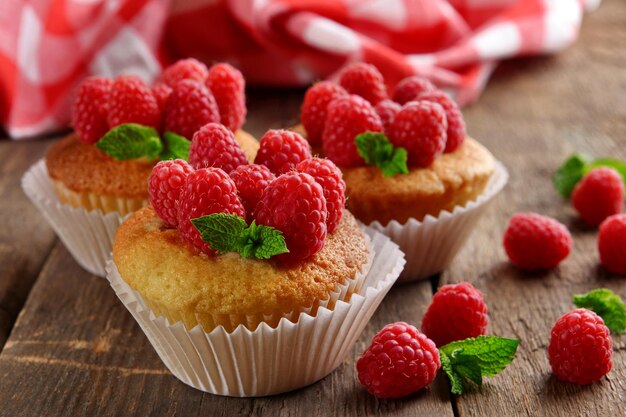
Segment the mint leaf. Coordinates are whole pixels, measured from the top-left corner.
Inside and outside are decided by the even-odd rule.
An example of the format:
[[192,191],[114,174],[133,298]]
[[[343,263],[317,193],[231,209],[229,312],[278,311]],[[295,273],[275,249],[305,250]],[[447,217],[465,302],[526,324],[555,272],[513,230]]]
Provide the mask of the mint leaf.
[[557,190],[562,196],[566,197],[570,196],[575,186],[583,176],[585,172],[585,167],[591,162],[589,157],[580,153],[575,153],[568,158],[559,168],[555,173],[553,177],[553,182]]
[[247,258],[268,259],[273,256],[289,252],[284,238],[281,231],[269,226],[258,225],[253,221],[248,228],[244,219],[238,216],[224,213],[215,213],[190,220],[199,232],[203,241],[209,243],[211,249],[215,250],[220,254],[231,252],[239,253],[242,257]]
[[623,333],[626,328],[626,306],[620,297],[610,290],[603,288],[590,291],[586,294],[578,295],[573,295],[573,302],[577,307],[590,309],[602,317],[607,327],[613,332],[619,334]]
[[164,148],[160,156],[160,160],[177,159],[183,159],[188,161],[189,157],[189,153],[190,147],[191,142],[186,138],[175,133],[168,131],[163,134],[163,142]]
[[356,136],[355,141],[358,151],[368,165],[374,165],[381,169],[384,176],[389,177],[401,173],[408,174],[407,159],[407,151],[403,148],[396,148],[383,133],[371,132],[366,132]]
[[585,166],[584,175],[585,175],[590,171],[595,168],[602,167],[608,167],[613,169],[617,171],[622,177],[626,185],[626,163],[615,159],[607,158],[601,158],[595,160],[589,164]]
[[163,149],[158,133],[154,128],[132,123],[127,123],[115,127],[110,130],[96,143],[96,146],[105,153],[117,160],[126,160],[144,157],[149,160],[153,160],[160,154]]
[[470,338],[460,341],[453,342],[444,346],[439,349],[443,369],[450,379],[452,393],[461,395],[469,383],[481,386],[483,376],[494,376],[512,362],[519,344],[519,340],[492,336],[480,336],[476,338]]

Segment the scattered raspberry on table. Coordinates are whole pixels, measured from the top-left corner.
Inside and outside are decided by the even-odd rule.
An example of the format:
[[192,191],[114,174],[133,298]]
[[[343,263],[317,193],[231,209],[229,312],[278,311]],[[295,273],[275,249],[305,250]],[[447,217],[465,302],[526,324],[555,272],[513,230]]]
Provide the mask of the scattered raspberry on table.
[[611,215],[621,213],[624,209],[624,183],[620,174],[612,168],[604,167],[592,169],[575,187],[572,194],[572,203],[583,221],[591,226],[597,226],[605,219]]
[[605,219],[600,226],[598,236],[598,247],[601,263],[607,271],[617,274],[626,274],[626,214],[616,214]]

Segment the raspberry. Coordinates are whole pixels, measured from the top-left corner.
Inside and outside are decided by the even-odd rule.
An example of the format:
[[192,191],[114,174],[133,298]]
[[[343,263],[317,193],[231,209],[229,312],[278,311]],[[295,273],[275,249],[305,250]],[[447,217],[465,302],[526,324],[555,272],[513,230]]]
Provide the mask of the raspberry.
[[355,139],[357,135],[368,131],[375,132],[383,132],[382,121],[368,101],[356,95],[351,95],[336,99],[330,103],[323,133],[323,150],[327,157],[340,166],[361,166],[364,162],[357,150]]
[[385,326],[373,339],[371,344],[359,358],[356,365],[359,380],[370,393],[380,398],[397,398],[409,395],[420,390],[428,385],[433,381],[440,366],[440,359],[438,350],[433,341],[418,331],[415,327],[403,322],[396,322]]
[[215,252],[209,248],[209,244],[203,241],[200,234],[190,221],[192,219],[215,213],[222,213],[235,214],[245,219],[245,210],[237,194],[236,186],[230,177],[220,168],[202,168],[189,174],[180,194],[177,215],[179,232],[183,238],[206,254],[211,254]]
[[511,262],[522,269],[529,270],[549,269],[555,267],[570,254],[572,239],[569,231],[564,225],[549,217],[531,213],[517,213],[511,217],[503,238],[504,248]]
[[341,219],[345,205],[345,195],[346,185],[342,178],[342,172],[333,162],[327,159],[312,158],[303,161],[298,164],[296,168],[297,171],[306,173],[310,175],[322,186],[327,207],[328,215],[326,221],[328,233],[332,233],[338,225]]
[[592,170],[577,184],[573,191],[571,200],[574,207],[583,221],[591,226],[597,226],[605,219],[611,215],[622,212],[624,208],[624,184],[621,175],[616,171],[610,168],[604,167],[600,167]]
[[165,108],[164,119],[165,130],[174,132],[187,138],[191,139],[196,131],[208,123],[220,123],[219,111],[215,99],[210,91],[201,83],[190,80],[183,80],[176,84]]
[[468,282],[462,282],[457,284],[442,286],[435,295],[423,318],[421,328],[425,335],[435,342],[437,346],[443,346],[451,342],[485,334],[489,320],[487,307],[480,292]]
[[257,164],[261,164],[267,166],[274,174],[279,175],[294,169],[297,164],[306,159],[311,158],[311,149],[309,144],[302,136],[295,132],[284,130],[269,130],[263,136],[260,141],[260,146],[254,161]]
[[612,342],[609,331],[602,318],[592,311],[585,309],[576,309],[565,314],[559,318],[552,329],[550,343],[548,349],[549,360],[554,374],[560,380],[582,385],[591,383],[600,379],[612,369]]
[[172,88],[165,84],[161,83],[158,83],[152,87],[152,92],[157,102],[160,111],[163,113],[165,109],[168,100],[172,92]]
[[605,219],[600,226],[598,237],[598,246],[601,263],[607,271],[617,274],[626,274],[626,214],[616,214]]
[[177,206],[181,190],[185,183],[187,176],[195,170],[185,161],[181,159],[163,161],[159,162],[153,169],[148,181],[150,202],[156,212],[162,220],[170,226],[175,227],[178,225],[177,214]]
[[238,166],[248,164],[245,154],[236,140],[233,133],[223,125],[218,123],[209,123],[198,130],[194,135],[190,146],[189,157],[189,163],[196,169],[211,167],[220,168],[226,172],[229,173]]
[[235,132],[244,124],[246,115],[245,90],[245,81],[240,71],[228,64],[224,63],[220,63],[214,65],[210,68],[206,84],[209,89],[214,95],[219,111],[221,123],[230,129]]
[[388,97],[386,88],[383,77],[376,67],[372,65],[364,63],[353,63],[345,67],[339,74],[339,84],[349,93],[359,95],[374,105]]
[[375,107],[375,111],[379,116],[382,122],[385,132],[389,132],[389,130],[397,114],[403,107],[397,103],[387,99],[379,102]]
[[408,102],[416,99],[421,93],[436,90],[436,88],[430,81],[425,78],[416,75],[405,78],[398,83],[395,88],[392,95],[393,101],[403,105]]
[[265,189],[276,177],[265,165],[250,164],[252,165],[241,165],[236,168],[229,174],[236,186],[240,197],[248,217],[248,223],[254,219],[254,211]]
[[279,256],[283,259],[292,261],[303,260],[322,250],[327,232],[326,222],[327,214],[326,202],[322,188],[313,177],[305,173],[295,172],[289,172],[278,177],[266,187],[256,208],[256,221],[261,224],[273,227],[283,232],[289,253]]
[[156,128],[160,126],[160,114],[157,102],[150,89],[140,78],[133,76],[120,76],[114,82],[111,88],[108,113],[108,123],[110,128],[125,123],[135,123]]
[[405,105],[401,111],[397,114],[392,125],[389,130],[389,139],[396,146],[403,147],[408,151],[408,166],[426,167],[432,164],[435,159],[445,150],[447,123],[444,109],[437,103],[423,101],[421,102],[411,102]]
[[79,87],[77,95],[73,105],[72,120],[72,124],[80,140],[87,143],[95,143],[110,130],[107,122],[108,104],[111,87],[113,83],[111,80],[101,77],[91,77],[84,80]]
[[463,144],[466,136],[466,129],[462,114],[456,102],[448,95],[442,91],[438,90],[421,93],[418,98],[420,101],[424,100],[438,103],[442,106],[446,114],[447,124],[447,138],[444,152],[447,153],[453,152]]
[[316,146],[321,145],[322,138],[327,112],[328,105],[335,99],[340,97],[344,97],[348,95],[344,88],[334,83],[327,81],[323,81],[315,84],[306,91],[301,110],[301,121],[306,131],[308,140],[311,145]]
[[203,83],[206,81],[208,74],[208,70],[205,64],[193,58],[188,58],[179,60],[165,69],[162,74],[162,81],[169,86],[173,88],[179,81],[186,80],[191,80]]

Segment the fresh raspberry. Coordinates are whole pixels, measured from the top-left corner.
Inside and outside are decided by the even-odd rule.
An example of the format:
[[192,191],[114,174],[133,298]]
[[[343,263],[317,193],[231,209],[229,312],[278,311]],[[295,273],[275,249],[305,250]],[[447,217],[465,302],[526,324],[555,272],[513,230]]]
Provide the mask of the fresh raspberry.
[[380,398],[397,398],[409,395],[418,391],[430,384],[434,379],[440,366],[440,359],[438,350],[433,341],[418,331],[415,327],[403,322],[396,322],[385,326],[373,339],[371,344],[359,358],[356,365],[359,380],[370,393]]
[[177,206],[181,190],[185,183],[187,176],[195,170],[185,161],[181,159],[160,161],[153,169],[148,181],[150,202],[156,212],[162,220],[170,226],[175,227],[178,225],[177,214]]
[[328,233],[332,233],[338,225],[341,219],[345,205],[345,195],[346,185],[342,178],[342,172],[333,162],[327,159],[316,158],[312,158],[303,161],[298,164],[296,168],[297,171],[306,173],[310,175],[322,186],[327,207],[328,215],[326,221]]
[[616,214],[605,219],[600,226],[598,237],[598,246],[601,263],[607,271],[617,274],[626,274],[626,214]]
[[153,95],[151,90],[140,78],[133,76],[120,76],[114,82],[111,88],[108,113],[108,123],[111,128],[118,125],[126,123],[135,123],[156,128],[159,128],[160,122],[160,113],[157,101]]
[[265,165],[251,164],[249,165],[240,165],[229,173],[236,186],[241,200],[244,206],[248,219],[250,223],[254,218],[254,211],[265,189],[276,177]]
[[267,166],[274,174],[279,175],[294,169],[297,164],[304,160],[312,157],[309,143],[298,133],[286,130],[269,130],[263,136],[260,141],[260,146],[254,161],[257,164],[261,164]]
[[152,88],[152,92],[157,102],[160,112],[163,113],[165,109],[167,101],[172,93],[172,88],[165,84],[161,83],[156,83]]
[[624,211],[624,184],[621,175],[616,171],[607,167],[600,167],[592,170],[577,184],[573,191],[571,200],[574,207],[583,221],[591,226],[597,226],[605,219],[610,216]]
[[191,80],[203,83],[206,81],[208,74],[208,70],[205,64],[193,58],[188,58],[179,60],[165,69],[162,74],[162,82],[173,88],[179,81],[186,80]]
[[480,292],[468,282],[462,282],[457,284],[442,286],[434,296],[422,320],[421,330],[440,347],[455,341],[486,334],[487,325],[489,320],[487,307]]
[[323,248],[327,231],[326,223],[327,213],[326,201],[322,187],[309,174],[292,171],[281,175],[266,187],[256,208],[256,220],[258,224],[270,226],[282,231],[289,253],[279,256],[283,259],[291,261],[303,260],[317,253]]
[[565,314],[559,318],[552,329],[550,343],[548,349],[549,360],[554,374],[560,380],[582,385],[599,380],[612,369],[612,341],[609,330],[604,323],[603,319],[595,313],[586,309],[576,309]]
[[444,152],[447,153],[453,152],[463,144],[466,136],[466,132],[465,123],[461,111],[455,101],[448,95],[442,91],[438,90],[434,90],[420,94],[418,100],[424,100],[438,103],[442,106],[446,114],[447,124],[447,138]]
[[245,154],[236,140],[235,140],[233,132],[220,123],[209,123],[198,130],[194,135],[190,146],[189,157],[189,163],[196,169],[210,167],[220,168],[229,173],[238,166],[248,164]]
[[340,97],[344,97],[348,95],[344,88],[336,84],[329,81],[323,81],[315,84],[309,88],[305,94],[301,110],[301,121],[306,131],[308,140],[311,145],[316,146],[321,145],[328,105],[335,99]]
[[223,124],[234,132],[238,130],[244,124],[246,116],[245,89],[245,81],[241,72],[230,65],[225,63],[220,63],[214,65],[210,68],[206,84],[209,89],[213,94],[218,105],[221,123]]
[[417,98],[421,93],[436,90],[436,88],[428,79],[416,75],[405,78],[398,83],[394,89],[392,96],[393,100],[394,101],[402,105]]
[[570,254],[572,239],[568,228],[552,218],[532,213],[517,213],[511,217],[503,238],[503,246],[511,262],[522,269],[531,270],[549,269],[555,267]]
[[407,103],[396,116],[392,125],[389,130],[389,139],[395,146],[403,147],[408,151],[408,166],[426,167],[432,164],[435,159],[445,150],[447,123],[444,109],[439,104],[426,101]]
[[393,101],[387,99],[379,102],[375,107],[375,111],[379,116],[382,122],[385,132],[389,132],[391,126],[397,114],[402,109],[401,105]]
[[237,194],[236,186],[230,177],[220,168],[202,168],[189,174],[180,194],[177,213],[178,229],[183,238],[206,254],[211,254],[215,252],[209,248],[209,244],[203,241],[200,234],[189,220],[215,213],[235,214],[245,219],[245,210]]
[[388,97],[386,88],[383,77],[376,67],[370,64],[362,63],[353,63],[345,67],[339,74],[339,84],[349,93],[359,95],[374,105]]
[[111,80],[101,77],[91,77],[84,80],[79,87],[77,95],[73,105],[72,120],[72,124],[80,140],[87,143],[96,143],[109,129],[107,121],[108,105],[111,87],[113,83]]
[[336,99],[330,103],[323,133],[323,149],[326,156],[338,165],[347,167],[363,165],[364,161],[357,151],[355,140],[356,135],[366,132],[383,132],[382,121],[368,101],[356,95],[351,95]]
[[196,131],[208,123],[220,123],[220,118],[219,111],[215,99],[212,94],[203,84],[196,81],[188,80],[183,80],[176,84],[165,108],[164,120],[165,130],[174,132],[187,138],[191,139]]

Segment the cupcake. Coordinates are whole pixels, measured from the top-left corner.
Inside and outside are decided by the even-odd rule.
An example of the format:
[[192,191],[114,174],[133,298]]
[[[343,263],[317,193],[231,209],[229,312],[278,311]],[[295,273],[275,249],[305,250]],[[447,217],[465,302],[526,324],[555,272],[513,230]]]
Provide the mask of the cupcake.
[[196,388],[217,394],[237,396],[259,396],[292,390],[317,381],[337,367],[400,272],[404,261],[396,245],[375,231],[362,227],[345,208],[345,187],[340,170],[329,160],[312,157],[308,144],[299,134],[275,129],[263,135],[254,164],[240,163],[224,157],[225,152],[212,152],[216,148],[227,149],[230,155],[243,153],[236,142],[224,139],[224,128],[210,124],[198,131],[190,152],[190,160],[203,162],[197,169],[180,159],[160,162],[153,169],[149,182],[150,206],[133,213],[120,227],[116,234],[108,277],[117,294],[138,321],[166,365],[179,379]]
[[446,94],[424,79],[414,76],[402,80],[395,88],[389,99],[383,78],[375,67],[362,63],[349,65],[340,72],[337,83],[326,81],[315,84],[306,92],[301,112],[302,124],[294,130],[304,133],[313,147],[341,167],[346,185],[347,207],[359,220],[390,236],[407,255],[407,265],[401,277],[405,280],[425,278],[446,268],[469,235],[479,215],[493,196],[502,189],[507,180],[506,170],[485,147],[467,135],[462,115],[456,103]]

